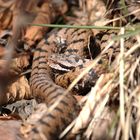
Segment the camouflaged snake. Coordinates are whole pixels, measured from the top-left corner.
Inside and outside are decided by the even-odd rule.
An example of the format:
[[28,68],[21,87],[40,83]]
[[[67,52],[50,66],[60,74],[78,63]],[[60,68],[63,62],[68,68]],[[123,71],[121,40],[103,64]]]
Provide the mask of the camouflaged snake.
[[[69,47],[66,52],[72,52],[77,54],[83,56],[85,52],[85,48],[88,47],[89,35],[92,35],[92,32],[90,30],[80,29],[61,29],[58,34],[54,34],[50,36],[47,40],[47,41],[44,40],[39,43],[34,54],[32,69],[30,81],[31,89],[33,95],[36,99],[46,103],[49,108],[53,103],[55,103],[59,97],[63,95],[65,89],[57,85],[52,81],[50,73],[50,70],[47,63],[48,62],[48,58],[51,54],[55,53],[58,49],[58,45],[60,42],[62,47],[66,43]],[[68,124],[70,124],[78,114],[80,109],[76,99],[75,98],[71,93],[70,93],[65,96],[64,97],[54,110],[43,115],[43,116],[33,127],[28,136],[32,139],[42,139],[41,133],[43,137],[49,140],[54,140],[58,139],[59,134],[61,133]],[[60,39],[58,42],[58,38]]]

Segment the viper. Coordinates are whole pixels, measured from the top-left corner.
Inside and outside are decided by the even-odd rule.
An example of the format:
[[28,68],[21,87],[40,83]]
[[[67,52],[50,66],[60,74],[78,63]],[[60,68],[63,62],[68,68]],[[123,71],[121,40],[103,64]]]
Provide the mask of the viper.
[[[33,125],[28,133],[28,138],[33,139],[42,139],[44,138],[50,140],[57,140],[60,134],[78,115],[80,108],[74,96],[71,92],[64,96],[63,95],[66,89],[62,87],[67,87],[80,72],[87,67],[90,62],[95,61],[93,60],[100,52],[102,50],[106,47],[107,40],[118,33],[110,31],[106,31],[99,34],[95,38],[91,30],[83,29],[62,29],[54,33],[53,33],[39,43],[34,54],[31,76],[30,80],[31,90],[34,97],[40,102],[45,102],[48,108],[41,118]],[[108,64],[113,62],[117,53],[119,53],[119,44],[114,44],[104,55],[97,67],[105,62]],[[82,80],[83,84],[90,82],[94,85],[98,78],[98,74],[94,69],[90,69],[92,70],[84,76]],[[61,100],[57,105],[52,111],[48,111],[51,106],[59,100],[58,99],[63,96]],[[98,46],[96,42],[97,38],[99,39],[101,44]],[[56,77],[52,77],[54,69],[55,71]],[[131,46],[129,43],[128,50]]]
[[[59,135],[69,123],[70,124],[78,115],[80,108],[73,94],[69,92],[67,95],[63,96],[64,93],[66,89],[63,88],[55,83],[52,79],[51,70],[49,64],[48,66],[48,61],[50,57],[54,54],[57,54],[58,50],[65,55],[74,55],[78,58],[77,62],[83,59],[84,63],[86,58],[89,42],[91,37],[94,37],[91,30],[79,29],[61,29],[61,30],[56,33],[51,34],[45,41],[45,39],[40,42],[35,51],[33,59],[32,69],[30,81],[31,91],[33,95],[34,99],[35,97],[38,102],[45,102],[49,110],[50,107],[61,97],[63,97],[56,107],[51,111],[51,112],[46,110],[45,114],[34,124],[28,133],[28,138],[32,139],[36,139],[36,140],[45,138],[49,140],[57,140]],[[97,77],[93,69],[90,73],[90,74],[93,78]],[[79,69],[83,69],[83,64],[79,64]]]

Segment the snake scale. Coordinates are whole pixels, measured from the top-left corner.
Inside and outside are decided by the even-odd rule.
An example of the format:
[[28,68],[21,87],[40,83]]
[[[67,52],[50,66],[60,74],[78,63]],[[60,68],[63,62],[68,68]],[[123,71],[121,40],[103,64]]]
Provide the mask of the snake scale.
[[[85,51],[88,46],[89,36],[93,36],[91,30],[79,29],[61,29],[56,35],[55,33],[49,36],[47,39],[40,42],[35,51],[33,59],[32,69],[30,81],[31,89],[32,92],[34,97],[39,101],[44,102],[46,103],[48,108],[52,106],[59,98],[59,97],[63,95],[65,89],[60,86],[56,85],[51,78],[50,69],[48,65],[48,57],[52,54],[57,52],[59,47],[67,46],[68,46],[68,48],[66,52],[71,52],[71,54],[75,54],[80,56],[84,56],[86,52],[87,51]],[[53,140],[57,140],[59,135],[64,129],[77,116],[80,110],[80,108],[75,97],[71,94],[73,93],[70,93],[63,97],[63,98],[57,106],[50,112],[46,112],[41,119],[39,119],[28,134],[28,138],[37,140],[42,139]]]

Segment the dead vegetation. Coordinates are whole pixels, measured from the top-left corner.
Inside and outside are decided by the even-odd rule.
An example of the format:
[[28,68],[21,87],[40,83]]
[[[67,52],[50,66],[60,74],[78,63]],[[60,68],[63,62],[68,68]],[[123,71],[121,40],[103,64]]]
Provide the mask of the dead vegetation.
[[[28,132],[31,131],[30,127],[40,119],[46,111],[51,111],[58,105],[60,101],[69,91],[73,91],[75,96],[81,107],[81,110],[79,114],[64,131],[60,134],[59,139],[94,140],[120,140],[118,139],[129,140],[140,139],[140,124],[139,120],[140,114],[140,55],[140,30],[139,26],[140,14],[140,2],[137,0],[87,0],[75,0],[69,1],[57,0],[39,0],[35,2],[34,0],[7,0],[9,1],[0,0],[0,82],[0,125],[1,139],[3,140],[11,138],[11,140],[20,139],[28,139]],[[96,43],[101,47],[96,58],[90,60],[84,69],[75,73],[69,72],[71,75],[73,74],[75,78],[70,85],[64,86],[66,89],[63,96],[58,100],[48,109],[42,102],[39,106],[33,98],[30,88],[29,82],[34,52],[36,51],[36,47],[40,42],[45,43],[44,38],[50,34],[55,34],[58,30],[46,27],[48,26],[32,26],[32,24],[51,24],[49,23],[72,25],[80,25],[79,28],[85,25],[94,26],[92,30],[93,31]],[[74,90],[78,82],[93,68],[98,77],[95,84],[87,94],[79,95]],[[92,52],[94,48],[89,48],[89,53],[92,57]],[[57,79],[53,80],[58,84]],[[64,60],[64,65],[68,65]],[[43,134],[42,139],[46,139]],[[54,65],[54,61],[50,63]],[[64,81],[65,83],[69,83],[68,81]],[[30,124],[26,126],[26,122]],[[60,65],[57,68],[55,65],[56,70]],[[33,111],[34,113],[30,115]]]

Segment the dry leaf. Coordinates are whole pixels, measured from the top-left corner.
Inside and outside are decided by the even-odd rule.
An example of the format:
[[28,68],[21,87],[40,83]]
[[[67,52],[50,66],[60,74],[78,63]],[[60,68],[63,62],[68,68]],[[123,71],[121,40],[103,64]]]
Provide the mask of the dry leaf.
[[[38,13],[36,17],[32,23],[35,24],[47,24],[51,23],[54,19],[55,15],[53,7],[51,3],[52,2],[47,2],[49,1],[45,2],[44,2],[38,11]],[[48,28],[47,27],[37,26],[31,26],[27,29],[24,39],[25,37],[26,42],[30,45],[34,44],[37,41],[41,39]]]
[[14,102],[18,100],[24,99],[28,99],[31,98],[30,89],[30,87],[27,79],[23,76],[18,79],[17,80],[17,81],[13,83],[7,88],[6,93],[1,93],[0,98],[0,105]]

